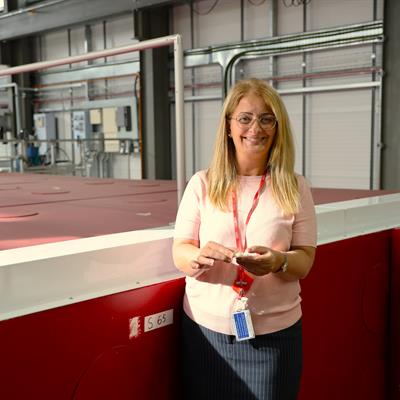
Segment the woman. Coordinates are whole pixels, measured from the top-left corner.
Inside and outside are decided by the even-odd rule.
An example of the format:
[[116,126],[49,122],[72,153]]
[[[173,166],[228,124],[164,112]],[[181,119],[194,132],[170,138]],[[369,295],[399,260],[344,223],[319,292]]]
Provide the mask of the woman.
[[308,275],[314,261],[316,238],[315,212],[310,190],[303,177],[294,174],[294,147],[287,110],[277,92],[260,79],[238,81],[225,100],[219,125],[213,157],[209,169],[195,174],[189,182],[179,207],[175,228],[173,252],[175,265],[186,274],[186,289],[184,298],[183,337],[183,383],[185,387],[185,399],[252,399],[296,399],[299,387],[302,361],[301,344],[301,316],[299,279]]

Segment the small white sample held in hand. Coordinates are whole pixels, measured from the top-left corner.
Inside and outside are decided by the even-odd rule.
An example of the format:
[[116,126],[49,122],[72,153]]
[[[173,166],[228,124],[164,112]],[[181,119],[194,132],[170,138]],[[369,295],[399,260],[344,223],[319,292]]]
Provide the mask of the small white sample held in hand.
[[244,251],[246,252],[235,252],[234,257],[235,258],[245,257],[249,257],[258,255],[258,253],[252,253],[248,252]]
[[238,265],[237,258],[248,257],[255,256],[259,254],[257,253],[243,252],[237,251],[236,253],[235,251],[232,261],[232,263]]

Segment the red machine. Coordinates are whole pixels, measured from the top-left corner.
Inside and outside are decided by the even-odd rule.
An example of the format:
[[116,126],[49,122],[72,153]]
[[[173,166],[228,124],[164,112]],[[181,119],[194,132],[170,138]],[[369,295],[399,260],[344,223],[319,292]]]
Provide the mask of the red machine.
[[[184,279],[174,266],[171,258],[172,226],[176,211],[176,190],[174,182],[105,180],[13,174],[1,174],[0,179],[0,247],[0,399],[77,400],[180,399],[179,330]],[[396,226],[400,226],[400,194],[349,201],[342,200],[376,195],[365,191],[342,191],[314,190],[313,195],[318,205],[319,244],[316,261],[311,273],[302,283],[304,342],[304,367],[300,400],[368,399],[373,400],[399,399],[400,367],[400,300],[400,233]]]

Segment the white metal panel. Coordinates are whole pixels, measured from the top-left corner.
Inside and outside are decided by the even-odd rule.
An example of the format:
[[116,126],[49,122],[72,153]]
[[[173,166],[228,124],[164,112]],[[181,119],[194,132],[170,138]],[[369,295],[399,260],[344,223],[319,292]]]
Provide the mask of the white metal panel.
[[292,55],[284,55],[275,57],[276,69],[276,76],[281,78],[275,82],[275,86],[278,90],[281,89],[287,89],[298,88],[302,86],[302,81],[299,79],[293,79],[294,76],[298,76],[302,74],[302,61],[303,63],[302,55],[298,54]]
[[295,147],[295,171],[300,174],[302,174],[302,159],[303,161],[302,152],[303,148],[302,129],[303,114],[302,113],[302,95],[283,95],[282,98],[284,102],[289,115],[290,120],[292,129],[293,136]]
[[[134,34],[133,19],[131,14],[129,14],[107,21],[106,26],[106,38],[107,48],[111,48],[135,44],[138,40],[134,38]],[[108,58],[108,60],[123,60],[130,59],[139,60],[139,52],[135,52]]]
[[[192,102],[185,102],[184,105],[185,121],[184,119],[185,143],[185,152],[186,174],[186,181],[188,181],[191,177],[197,170],[196,166],[193,166],[194,162],[193,154],[193,150],[197,151],[197,149],[193,149],[193,131],[192,122],[193,118],[192,109]],[[175,132],[176,127],[175,120],[176,120],[175,113],[175,102],[171,106],[171,131]],[[176,159],[176,143],[174,135],[172,135],[171,142],[171,159],[174,160]],[[174,162],[172,165],[172,176],[175,177],[176,175],[176,165]],[[185,96],[191,95],[187,90]]]
[[384,16],[384,1],[386,0],[376,0],[377,2],[377,12],[376,19],[379,20],[383,20]]
[[[49,60],[66,57],[69,55],[68,42],[68,35],[66,30],[61,30],[63,31],[58,31],[49,33],[42,36],[41,45],[41,53],[42,61]],[[51,71],[55,71],[58,69],[65,69],[65,66],[59,66],[61,67],[52,68]]]
[[[104,49],[104,38],[103,23],[98,23],[96,23],[89,25],[91,26],[92,38],[92,47],[93,51],[101,50]],[[97,60],[93,60],[99,62],[103,62],[102,58]],[[107,22],[106,24],[106,35],[107,33]]]
[[[244,2],[244,40],[251,39],[255,39],[269,37],[272,27],[268,26],[267,21],[272,17],[267,14],[269,9],[268,4],[271,0],[267,0],[264,2],[256,1],[250,2],[248,1]],[[241,2],[237,2],[238,6]]]
[[[277,0],[277,35],[284,35],[303,31],[303,7],[293,6],[289,7],[285,7],[284,2]],[[286,2],[288,5],[289,1]]]
[[42,60],[49,60],[62,57],[68,57],[68,35],[66,30],[52,32],[42,36],[42,46],[41,50]]
[[[116,98],[130,98],[134,97],[134,85],[135,79],[133,75],[131,76],[119,77],[115,77],[111,79],[99,80],[94,81],[90,83],[89,90],[89,95],[91,100],[100,100]],[[84,97],[81,101],[85,102],[88,100]]]
[[[236,2],[225,0],[220,2],[208,15],[202,15],[210,10],[213,2],[198,2],[198,4],[194,4],[194,48],[201,47],[213,44],[230,42],[236,40],[240,40],[241,31],[240,24],[240,1]],[[257,5],[257,3],[244,2],[244,23],[243,30],[244,40],[262,38],[269,36],[270,28],[265,21],[270,17],[267,15],[268,7],[268,3],[272,0],[268,0]],[[191,49],[190,14],[190,6],[187,4],[173,7],[173,32],[183,35],[183,45],[184,49]],[[211,27],[212,32],[208,32]]]
[[[222,78],[222,71],[220,65],[216,64],[205,66],[194,69],[194,83],[198,86],[195,90],[195,93],[199,95],[222,95],[222,84],[221,86]],[[187,82],[189,85],[193,82],[189,81]],[[187,78],[191,79],[191,75]]]
[[314,187],[351,188],[368,189],[370,173],[371,111],[371,92],[367,90],[354,90],[350,91],[311,94],[307,95],[309,107],[307,112],[306,174]]
[[[105,42],[104,33],[103,22],[98,22],[100,23],[95,23],[90,25],[91,29],[92,39],[92,47],[93,51],[96,51],[101,50],[105,48]],[[100,59],[91,60],[93,64],[102,64],[106,62],[106,59]],[[106,36],[107,34],[107,21],[106,23]]]
[[200,102],[195,104],[195,119],[196,135],[195,139],[196,159],[196,170],[208,168],[213,151],[221,108],[221,101],[217,100],[215,101]]
[[192,103],[185,102],[185,143],[186,159],[185,157],[186,163],[186,179],[189,180],[192,175],[197,171],[196,166],[194,164],[197,156],[193,154],[196,150],[193,146],[194,135],[192,123],[193,119],[193,111]]
[[316,206],[318,233],[318,245],[329,243],[353,237],[398,227],[400,227],[400,194],[389,194],[391,195],[377,196],[366,198],[325,204]]
[[[57,130],[59,139],[71,139],[71,113],[67,112],[60,112],[55,114],[57,123]],[[72,155],[73,143],[65,142],[59,142],[60,152],[60,158],[66,160],[64,159],[72,160]]]
[[[86,46],[85,29],[84,27],[76,27],[78,28],[71,29],[70,35],[71,45],[71,56],[75,55],[84,54],[87,52]],[[88,64],[85,60],[85,62],[75,63],[73,65],[74,68],[80,67],[80,66],[84,67]]]
[[334,71],[340,69],[359,68],[372,66],[372,60],[371,56],[372,52],[372,45],[367,45],[353,46],[345,48],[336,48],[327,50],[315,51],[307,54],[307,71]]
[[2,251],[2,257],[0,263],[0,321],[11,318],[82,301],[174,279],[183,276],[173,264],[171,251],[173,228],[166,229],[144,230],[60,242]]
[[112,171],[113,177],[118,177],[118,179],[141,179],[142,176],[140,162],[140,158],[139,154],[122,154],[115,153],[111,155]]
[[[159,229],[135,231],[33,246],[2,251],[0,262],[0,321],[12,318],[79,302],[178,278],[184,275],[174,267],[171,250],[173,227]],[[328,204],[317,206],[318,245],[389,229],[400,226],[400,194],[382,196]]]
[[195,37],[197,37],[196,42],[198,47],[204,47],[210,45],[240,41],[240,11],[239,2],[234,2],[230,0],[220,0],[213,10],[207,14],[205,14],[210,8],[212,4],[210,1],[204,1],[193,4],[196,10],[194,21],[195,23]]
[[5,144],[2,142],[0,142],[0,162],[6,160],[4,161],[8,161],[9,157],[13,156],[12,151],[12,147],[11,149],[12,144],[11,143],[7,143]]
[[[306,70],[308,74],[316,77],[311,79],[307,80],[307,86],[324,86],[350,83],[367,82],[371,82],[371,72],[366,73],[368,69],[373,66],[373,60],[372,58],[373,50],[371,45],[365,45],[361,46],[356,46],[347,48],[333,49],[321,51],[317,51],[307,54],[306,61]],[[376,58],[378,65],[381,65],[381,59]],[[317,77],[322,74],[327,77]],[[366,72],[362,73],[363,69]]]
[[[191,43],[190,18],[190,7],[187,3],[183,5],[178,5],[173,7],[172,14],[172,33],[179,34],[182,36],[182,44],[184,50],[190,49],[192,48]],[[198,44],[196,42],[196,37],[194,37],[194,48],[198,47]]]
[[349,86],[350,89],[352,84],[365,83],[370,83],[372,79],[371,78],[371,74],[363,74],[347,75],[343,75],[339,73],[337,76],[333,75],[332,76],[320,77],[307,80],[306,86],[315,88],[322,87],[327,87],[327,88],[335,86]]
[[[373,14],[374,0],[313,0],[307,5],[306,12],[306,30],[310,31],[361,22],[372,21],[374,18]],[[303,6],[296,6],[294,5],[286,8],[283,1],[278,1],[277,28],[277,34],[281,35],[303,31]],[[377,5],[377,12],[376,19],[383,19],[383,6],[384,0],[378,0]],[[286,4],[292,3],[287,0]]]
[[373,6],[374,0],[319,0],[317,1],[311,1],[307,8],[307,30],[316,30],[360,22],[373,21]]
[[236,69],[236,77],[241,79],[242,78],[253,77],[257,78],[264,79],[273,75],[273,71],[271,70],[271,66],[270,57],[262,57],[258,58],[244,60],[237,64]]

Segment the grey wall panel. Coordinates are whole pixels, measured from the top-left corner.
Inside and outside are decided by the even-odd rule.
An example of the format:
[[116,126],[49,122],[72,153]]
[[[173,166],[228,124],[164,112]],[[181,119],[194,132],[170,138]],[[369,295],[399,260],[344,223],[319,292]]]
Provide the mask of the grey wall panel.
[[373,14],[374,0],[321,0],[317,1],[311,1],[307,10],[307,24],[308,30],[314,30],[332,27],[360,22],[372,21],[374,19]]
[[215,101],[200,102],[195,104],[196,118],[195,116],[196,135],[195,142],[196,156],[196,169],[203,169],[208,167],[212,155],[221,108],[221,102],[217,100]]
[[303,151],[302,126],[303,117],[302,108],[302,95],[283,95],[282,97],[289,115],[290,120],[291,124],[295,147],[295,171],[300,174],[302,174]]
[[309,102],[309,113],[307,113],[307,127],[308,125],[306,152],[306,174],[315,187],[347,188],[368,189],[369,185],[370,141],[371,137],[371,92],[367,90],[312,94],[307,95]]

